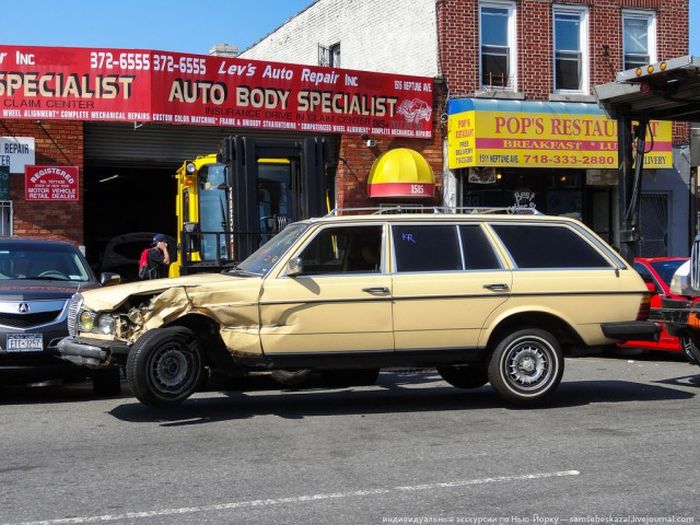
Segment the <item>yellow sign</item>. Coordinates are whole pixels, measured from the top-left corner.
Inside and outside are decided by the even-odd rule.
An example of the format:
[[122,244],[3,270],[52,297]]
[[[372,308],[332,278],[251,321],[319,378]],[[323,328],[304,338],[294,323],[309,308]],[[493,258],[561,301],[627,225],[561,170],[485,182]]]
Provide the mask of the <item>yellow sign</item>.
[[[510,167],[528,167],[594,169],[618,169],[617,121],[596,114],[572,114],[501,112],[472,110],[450,115],[448,119],[448,164],[450,169],[479,166]],[[648,169],[659,169],[672,168],[672,122],[652,121],[650,125],[652,139],[647,132],[647,149],[652,148],[644,157],[644,167]]]

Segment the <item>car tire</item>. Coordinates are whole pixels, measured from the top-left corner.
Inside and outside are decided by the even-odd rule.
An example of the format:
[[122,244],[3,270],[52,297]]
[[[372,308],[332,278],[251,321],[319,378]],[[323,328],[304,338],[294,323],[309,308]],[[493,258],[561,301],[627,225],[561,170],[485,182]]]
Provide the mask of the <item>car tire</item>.
[[99,370],[92,374],[92,379],[93,393],[97,396],[116,396],[121,394],[121,369],[117,366]]
[[461,365],[437,367],[438,372],[444,381],[455,387],[465,389],[471,389],[478,388],[484,385],[489,381],[486,363],[474,363],[466,365]]
[[518,330],[505,335],[496,343],[488,365],[488,377],[492,387],[502,398],[516,405],[531,405],[540,402],[554,391],[560,383],[564,370],[564,359],[559,342],[552,334],[544,330],[532,328]]
[[700,349],[695,345],[690,337],[682,337],[680,341],[682,350],[685,356],[689,362],[696,365],[700,365]]
[[162,408],[178,405],[194,393],[200,383],[202,364],[200,344],[193,332],[186,327],[169,327],[151,330],[141,336],[133,346],[128,355],[126,366],[127,378],[132,391],[139,401],[148,406]]
[[280,369],[271,371],[271,378],[282,385],[289,387],[299,386],[307,382],[312,372],[311,369],[288,370]]

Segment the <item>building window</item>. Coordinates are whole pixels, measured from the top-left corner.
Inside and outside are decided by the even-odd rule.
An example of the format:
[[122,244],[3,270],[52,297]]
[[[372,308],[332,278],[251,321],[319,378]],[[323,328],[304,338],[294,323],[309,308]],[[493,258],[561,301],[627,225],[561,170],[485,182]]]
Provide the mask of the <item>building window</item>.
[[341,46],[339,42],[327,47],[318,44],[318,66],[335,67],[341,67]]
[[515,75],[516,71],[515,54],[515,8],[512,2],[486,2],[480,4],[480,68],[481,86],[490,88],[494,87],[515,89]]
[[587,8],[581,8],[556,6],[554,11],[554,87],[556,92],[565,91],[587,94],[588,90],[588,23]]
[[8,201],[0,201],[0,237],[11,236],[12,232],[13,216],[12,201],[6,200]]
[[340,43],[336,43],[329,47],[329,67],[341,67],[341,47]]
[[631,69],[656,62],[656,20],[655,13],[642,11],[623,11],[623,69]]

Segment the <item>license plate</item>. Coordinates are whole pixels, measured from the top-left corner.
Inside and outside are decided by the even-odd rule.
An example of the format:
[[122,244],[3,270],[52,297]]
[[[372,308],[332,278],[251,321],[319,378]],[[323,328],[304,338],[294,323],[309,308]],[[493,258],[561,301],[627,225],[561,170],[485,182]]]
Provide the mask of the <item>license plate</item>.
[[7,334],[6,347],[7,352],[24,352],[43,351],[44,348],[43,343],[43,338],[42,334]]

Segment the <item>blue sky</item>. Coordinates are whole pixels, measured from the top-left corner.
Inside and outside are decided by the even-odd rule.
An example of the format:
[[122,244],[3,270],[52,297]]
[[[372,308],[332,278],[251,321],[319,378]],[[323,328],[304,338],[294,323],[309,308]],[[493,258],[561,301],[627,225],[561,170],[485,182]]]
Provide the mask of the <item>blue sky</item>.
[[[0,26],[0,44],[153,49],[206,54],[213,44],[224,42],[245,49],[310,4],[311,0],[123,0],[114,3],[101,0],[31,0],[31,9],[5,0],[0,0],[3,4]],[[700,56],[700,0],[689,0],[691,13],[690,28],[690,52]]]

